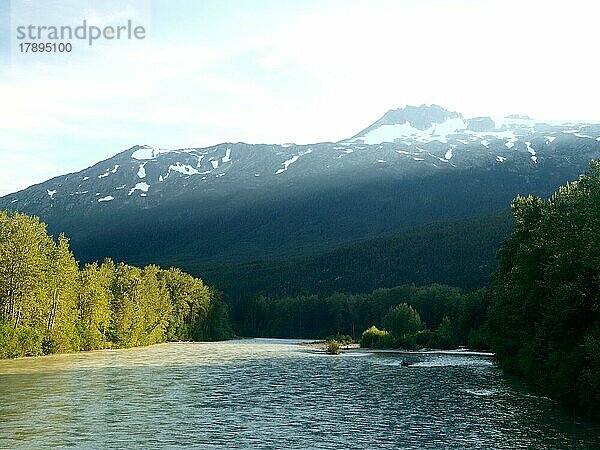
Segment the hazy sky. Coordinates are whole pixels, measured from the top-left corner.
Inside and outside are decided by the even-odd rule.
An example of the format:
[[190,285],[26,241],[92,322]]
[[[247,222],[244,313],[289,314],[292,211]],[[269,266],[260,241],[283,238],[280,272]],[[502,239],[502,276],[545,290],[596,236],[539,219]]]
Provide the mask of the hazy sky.
[[[409,104],[436,103],[469,116],[519,113],[541,118],[600,120],[600,92],[598,88],[599,8],[593,1],[504,1],[250,0],[227,1],[127,0],[2,0],[0,8],[0,196],[63,173],[79,170],[139,143],[168,148],[199,147],[226,141],[265,143],[333,141],[343,139],[366,127],[389,109]],[[148,30],[144,41],[99,41],[90,47],[84,41],[74,41],[72,54],[20,54],[16,37],[17,25],[78,25],[84,20],[97,25],[121,25],[129,19]]]

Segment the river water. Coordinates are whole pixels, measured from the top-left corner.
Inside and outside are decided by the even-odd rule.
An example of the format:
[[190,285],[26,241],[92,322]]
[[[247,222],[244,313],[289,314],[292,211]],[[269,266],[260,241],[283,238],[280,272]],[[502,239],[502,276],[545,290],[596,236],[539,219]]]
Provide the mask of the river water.
[[600,447],[600,426],[576,420],[566,414],[551,400],[530,395],[522,385],[507,378],[489,357],[465,355],[393,355],[351,351],[339,356],[328,356],[289,340],[254,339],[219,343],[171,343],[151,347],[0,361],[0,448],[285,448],[310,449],[383,448],[428,449],[453,448],[510,449],[588,449]]

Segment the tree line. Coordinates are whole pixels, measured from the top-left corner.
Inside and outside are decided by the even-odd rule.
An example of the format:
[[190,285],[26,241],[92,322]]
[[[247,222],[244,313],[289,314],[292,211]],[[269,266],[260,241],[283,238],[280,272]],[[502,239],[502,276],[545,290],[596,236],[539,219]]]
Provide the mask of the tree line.
[[349,335],[358,341],[364,330],[374,325],[382,329],[393,320],[389,315],[398,305],[405,304],[417,310],[424,329],[430,331],[421,337],[421,345],[450,348],[463,344],[478,348],[486,348],[484,325],[487,309],[491,299],[487,289],[468,292],[458,288],[435,284],[422,287],[407,285],[378,289],[368,294],[335,293],[330,295],[312,295],[276,298],[258,296],[231,304],[232,319],[239,334],[249,336],[293,338],[321,338],[337,335]]
[[208,340],[228,338],[232,335],[227,309],[216,291],[204,285],[202,281],[176,269],[163,270],[153,264],[142,269],[106,259],[102,264],[92,263],[80,268],[69,248],[68,239],[61,235],[56,241],[46,232],[46,227],[37,217],[0,211],[0,357],[36,356],[44,354],[115,347],[127,347],[153,344],[170,340]]

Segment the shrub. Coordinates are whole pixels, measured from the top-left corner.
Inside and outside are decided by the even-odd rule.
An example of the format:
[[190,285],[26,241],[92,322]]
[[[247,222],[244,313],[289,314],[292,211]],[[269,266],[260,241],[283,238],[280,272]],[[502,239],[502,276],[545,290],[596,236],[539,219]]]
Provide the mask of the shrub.
[[333,355],[337,355],[341,353],[340,347],[341,347],[340,343],[336,340],[329,340],[326,342],[327,348],[327,353]]
[[44,354],[65,353],[73,350],[73,343],[71,338],[65,333],[56,330],[52,330],[45,335],[43,339],[41,344],[42,350]]
[[75,344],[74,348],[81,350],[88,351],[92,350],[99,349],[106,347],[106,342],[103,335],[97,330],[92,330],[82,326],[78,325],[76,328]]
[[392,334],[384,330],[380,330],[375,326],[373,325],[362,333],[360,342],[360,346],[366,348],[390,348],[395,346],[395,340]]
[[26,325],[22,325],[16,329],[10,321],[0,320],[0,358],[11,358],[27,356],[37,356],[42,354],[41,339],[41,335],[36,329]]

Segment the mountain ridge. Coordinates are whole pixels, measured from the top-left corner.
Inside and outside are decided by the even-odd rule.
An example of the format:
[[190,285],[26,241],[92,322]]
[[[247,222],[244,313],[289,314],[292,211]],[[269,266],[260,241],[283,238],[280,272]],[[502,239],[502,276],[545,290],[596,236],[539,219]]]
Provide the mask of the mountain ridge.
[[488,213],[503,208],[518,194],[548,195],[559,185],[574,179],[587,168],[589,160],[600,157],[600,124],[546,123],[521,116],[498,119],[483,117],[466,119],[460,114],[436,105],[391,110],[355,136],[344,141],[297,145],[225,143],[203,148],[165,149],[139,144],[83,170],[63,175],[0,198],[0,209],[12,209],[40,216],[53,234],[64,233],[72,237],[72,248],[83,262],[110,256],[121,261],[152,262],[153,256],[169,253],[197,261],[249,260],[281,254],[313,254],[362,239],[366,239],[424,224]]
[[[389,110],[375,122],[350,138],[335,142],[323,142],[311,144],[252,144],[241,142],[226,142],[207,147],[167,149],[144,145],[135,145],[84,169],[55,177],[13,193],[5,194],[0,200],[15,200],[23,192],[44,185],[50,185],[87,172],[105,164],[104,172],[94,175],[104,177],[117,172],[121,166],[118,162],[128,159],[141,162],[136,172],[140,174],[145,162],[164,158],[169,155],[181,155],[180,159],[169,165],[160,182],[175,170],[185,176],[198,175],[225,176],[225,172],[218,172],[219,166],[231,161],[230,151],[237,148],[269,150],[277,155],[288,158],[272,166],[275,176],[284,173],[303,156],[313,153],[315,148],[328,150],[340,159],[367,147],[370,152],[390,156],[389,152],[375,151],[391,145],[404,148],[419,144],[433,146],[438,143],[446,149],[442,152],[434,147],[433,152],[419,147],[411,151],[396,149],[397,155],[412,156],[414,161],[425,161],[429,165],[449,161],[457,154],[456,147],[471,146],[477,143],[489,148],[490,140],[502,141],[507,149],[523,149],[522,143],[533,162],[537,162],[537,150],[533,149],[533,142],[518,139],[528,132],[530,137],[538,139],[536,146],[550,145],[557,138],[564,138],[566,134],[576,137],[600,140],[600,124],[580,123],[576,125],[567,121],[537,121],[526,116],[512,115],[504,117],[505,123],[498,123],[490,117],[485,116],[466,119],[459,112],[446,110],[441,105],[419,105]],[[376,148],[370,147],[373,143],[366,142],[364,136],[385,126],[406,125],[413,129],[397,129],[398,136],[386,140],[385,136],[380,138]],[[225,151],[218,159],[213,155],[208,156],[203,164],[202,159],[210,153],[218,152],[225,147]],[[456,119],[452,127],[441,130],[438,126]],[[127,187],[140,191],[140,195],[147,196],[145,188],[135,188],[136,183]],[[584,135],[582,127],[592,128],[593,136]],[[508,157],[496,154],[496,162],[504,162]],[[421,132],[430,131],[432,135],[427,137],[421,133],[409,134],[415,130]],[[544,137],[544,143],[539,143],[545,129],[552,135]],[[53,199],[54,195],[61,195],[57,188],[55,194],[46,193]],[[389,162],[382,159],[373,159],[380,164]],[[284,149],[300,149],[296,154]],[[144,182],[145,176],[138,176],[138,182]],[[506,153],[506,149],[500,148],[496,153]],[[464,126],[459,129],[459,120]],[[88,181],[85,175],[81,181]],[[194,164],[188,163],[195,158]],[[56,189],[48,189],[51,193]]]

